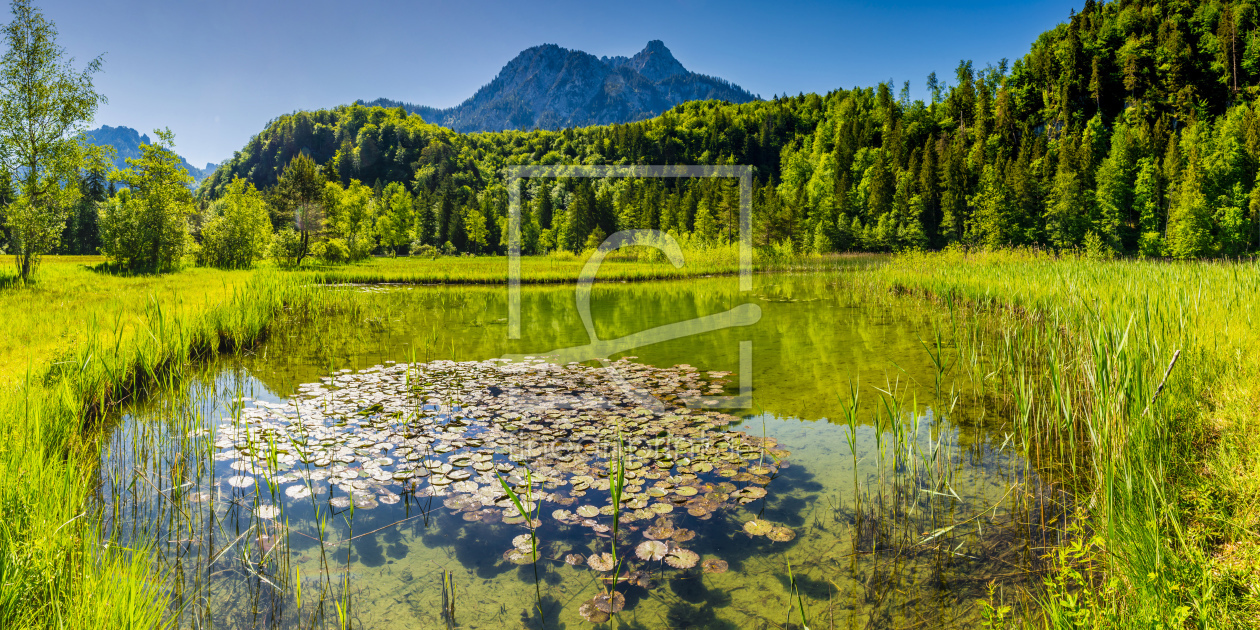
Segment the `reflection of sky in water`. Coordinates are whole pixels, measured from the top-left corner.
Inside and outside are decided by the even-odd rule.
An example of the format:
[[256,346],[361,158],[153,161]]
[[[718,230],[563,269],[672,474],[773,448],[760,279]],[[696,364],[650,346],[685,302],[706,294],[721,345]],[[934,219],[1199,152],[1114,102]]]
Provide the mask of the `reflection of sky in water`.
[[[901,444],[917,446],[899,460],[891,431],[877,432],[872,425],[879,394],[866,384],[855,438],[842,421],[850,383],[925,383],[914,391],[927,400],[933,376],[917,335],[925,326],[906,315],[873,311],[830,293],[814,279],[758,277],[763,319],[756,325],[637,349],[638,361],[663,367],[685,362],[705,369],[736,370],[739,339],[753,339],[755,404],[762,412],[748,415],[738,429],[775,439],[792,454],[767,487],[767,497],[702,520],[674,513],[676,524],[696,531],[685,546],[706,558],[727,560],[731,569],[721,575],[644,565],[654,588],[626,588],[627,606],[619,618],[645,626],[746,627],[764,619],[783,624],[792,597],[785,564],[789,556],[809,613],[820,623],[910,625],[923,618],[944,622],[969,612],[993,551],[983,531],[1006,517],[1010,484],[1023,476],[1023,463],[1002,440],[960,432],[921,407],[917,433],[907,426]],[[582,627],[577,608],[600,589],[597,572],[564,564],[566,554],[607,552],[609,541],[585,527],[557,523],[548,517],[538,531],[542,563],[515,566],[502,558],[524,526],[470,521],[444,507],[441,498],[401,494],[398,504],[355,510],[330,508],[327,494],[295,501],[264,483],[233,490],[222,480],[237,474],[227,461],[215,461],[212,474],[153,484],[169,495],[171,484],[208,489],[218,481],[215,500],[123,516],[126,526],[165,527],[171,518],[194,521],[193,533],[161,532],[162,547],[168,562],[184,566],[190,618],[206,605],[221,626],[295,625],[294,576],[300,571],[305,619],[324,590],[326,626],[337,626],[334,602],[349,587],[353,613],[362,627],[441,627],[443,622],[442,571],[450,571],[457,585],[456,622],[488,627],[540,625],[536,596],[543,594],[546,626]],[[368,368],[392,360],[451,358],[478,359],[584,341],[574,315],[564,309],[573,292],[525,288],[525,340],[509,344],[498,317],[503,299],[495,290],[409,290],[379,295],[376,323],[333,319],[275,334],[264,347],[238,361],[226,361],[211,380],[190,388],[190,400],[158,402],[118,427],[103,475],[135,466],[134,447],[162,431],[152,418],[201,415],[210,425],[237,412],[230,401],[240,398],[282,404],[298,387],[342,368]],[[741,297],[703,281],[649,287],[638,285],[595,290],[595,321],[602,337],[728,308]],[[279,527],[258,525],[255,508],[282,501],[289,534],[263,566],[257,561],[278,539]],[[746,535],[741,525],[755,517],[792,529],[796,537],[786,544]],[[150,481],[170,476],[179,457],[168,451],[143,463]],[[643,533],[622,533],[621,554],[631,556]],[[189,471],[210,459],[203,449],[187,459]],[[322,549],[318,541],[321,519],[326,541],[352,541]],[[968,522],[923,544],[924,534]]]

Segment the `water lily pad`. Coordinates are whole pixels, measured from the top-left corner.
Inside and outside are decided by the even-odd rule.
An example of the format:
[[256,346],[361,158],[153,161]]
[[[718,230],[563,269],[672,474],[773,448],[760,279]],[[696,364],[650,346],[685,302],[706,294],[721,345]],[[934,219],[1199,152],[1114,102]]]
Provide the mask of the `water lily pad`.
[[710,574],[718,574],[725,573],[728,569],[728,564],[726,561],[718,559],[706,559],[701,564],[703,572]]
[[597,516],[600,510],[596,506],[585,505],[580,507],[576,510],[577,514],[583,517],[590,518]]
[[697,554],[690,550],[679,548],[674,548],[665,558],[665,562],[674,568],[683,569],[687,569],[695,566],[699,558]]
[[614,559],[611,553],[601,553],[592,555],[587,558],[588,565],[594,570],[604,572],[612,570],[614,565]]
[[251,476],[233,476],[226,479],[229,486],[236,488],[247,488],[253,486],[255,482],[254,478]]
[[636,549],[636,555],[643,560],[658,561],[663,559],[668,552],[668,547],[665,543],[655,540],[648,540],[638,545]]
[[266,519],[272,519],[278,516],[281,512],[279,507],[271,505],[264,505],[258,507],[255,511],[255,513],[258,517]]
[[521,565],[530,563],[532,560],[532,556],[515,548],[507,550],[503,555],[503,558],[507,561],[513,564]]
[[795,538],[795,534],[792,529],[785,527],[773,527],[766,535],[770,540],[778,542],[786,542]]
[[522,534],[515,537],[512,542],[513,546],[520,551],[527,553],[531,553],[533,550],[533,540],[531,534]]
[[606,613],[613,613],[621,611],[624,607],[625,603],[625,597],[620,593],[615,591],[610,593],[601,593],[592,598],[591,603],[600,611]]
[[754,520],[744,523],[743,528],[746,533],[753,536],[763,536],[770,532],[773,527],[773,525],[767,521],[761,520]]
[[610,614],[598,609],[593,601],[586,601],[579,609],[579,613],[582,618],[589,622],[596,623],[604,623],[610,619]]
[[311,496],[311,489],[304,485],[293,485],[285,489],[285,494],[292,499],[302,499]]

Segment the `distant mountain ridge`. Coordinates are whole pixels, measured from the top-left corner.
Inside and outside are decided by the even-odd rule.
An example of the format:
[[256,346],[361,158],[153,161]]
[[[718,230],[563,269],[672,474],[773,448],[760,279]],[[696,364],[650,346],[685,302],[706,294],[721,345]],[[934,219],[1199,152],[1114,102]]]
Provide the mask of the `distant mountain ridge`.
[[654,40],[633,57],[600,57],[550,44],[529,48],[507,63],[493,81],[479,89],[472,97],[452,108],[440,109],[380,98],[370,102],[358,101],[365,105],[402,108],[431,122],[460,132],[495,131],[514,129],[557,129],[632,122],[654,117],[682,102],[697,100],[721,100],[740,104],[761,98],[723,79],[688,71],[660,40]]
[[[128,158],[137,159],[141,156],[140,145],[152,143],[149,136],[129,127],[122,126],[114,127],[107,125],[85,132],[85,136],[89,138],[94,144],[113,147],[116,152],[114,164],[117,169],[124,169],[128,167],[125,161]],[[181,156],[181,163],[194,179],[194,184],[198,183],[213,172],[219,165],[208,162],[205,168],[198,168],[191,165]]]

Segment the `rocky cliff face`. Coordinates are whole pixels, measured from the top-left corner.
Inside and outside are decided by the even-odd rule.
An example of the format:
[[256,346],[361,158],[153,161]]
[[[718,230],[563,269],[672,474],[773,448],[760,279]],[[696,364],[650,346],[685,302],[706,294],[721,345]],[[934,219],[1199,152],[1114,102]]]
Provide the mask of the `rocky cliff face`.
[[[119,170],[129,168],[125,161],[127,158],[138,159],[141,155],[140,144],[150,144],[150,138],[145,134],[141,134],[136,130],[125,126],[113,127],[106,125],[99,128],[87,131],[84,135],[94,144],[115,148],[114,165]],[[194,183],[198,183],[216,169],[218,165],[209,162],[205,168],[198,168],[191,165],[181,156],[181,162],[188,172],[194,178]]]
[[464,132],[543,128],[549,129],[629,122],[653,117],[684,101],[715,99],[741,103],[758,98],[745,90],[724,80],[688,71],[659,40],[654,40],[633,57],[596,57],[587,53],[548,44],[525,50],[507,64],[494,80],[460,105],[445,110],[380,99],[365,104],[404,108],[420,115],[427,121]]

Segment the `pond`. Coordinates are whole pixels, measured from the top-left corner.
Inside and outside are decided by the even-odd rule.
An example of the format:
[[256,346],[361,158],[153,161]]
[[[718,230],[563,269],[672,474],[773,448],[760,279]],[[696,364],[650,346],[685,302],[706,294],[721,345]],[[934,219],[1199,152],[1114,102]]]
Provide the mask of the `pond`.
[[[589,317],[598,340],[631,339],[643,330],[667,330],[649,344],[594,358],[572,287],[523,287],[520,339],[508,339],[508,297],[503,287],[330,287],[360,293],[357,309],[325,318],[284,322],[254,351],[214,362],[182,393],[151,401],[118,418],[101,458],[101,493],[110,545],[153,541],[183,627],[256,628],[583,628],[876,628],[969,627],[979,615],[977,600],[1029,580],[1049,544],[1043,525],[1060,513],[1000,419],[997,402],[959,366],[966,358],[947,315],[911,302],[854,291],[849,273],[753,276],[753,290],[740,292],[735,278],[595,286]],[[740,313],[723,328],[704,325],[722,313]]]

